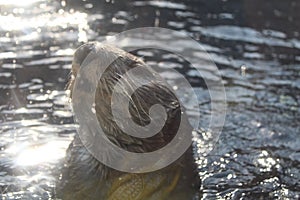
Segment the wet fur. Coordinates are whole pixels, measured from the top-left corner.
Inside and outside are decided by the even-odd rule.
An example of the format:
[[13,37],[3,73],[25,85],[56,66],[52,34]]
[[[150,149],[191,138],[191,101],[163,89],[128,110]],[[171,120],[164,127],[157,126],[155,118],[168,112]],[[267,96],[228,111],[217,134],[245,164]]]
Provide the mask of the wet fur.
[[[82,46],[75,52],[72,69],[72,75],[68,85],[68,89],[72,90],[75,78],[78,72],[79,68],[83,63],[85,58],[91,53],[98,55],[105,59],[106,55],[111,55],[116,58],[110,65],[103,74],[97,86],[96,96],[95,101],[97,118],[107,137],[115,144],[129,151],[141,153],[154,151],[164,146],[170,142],[176,133],[179,125],[182,109],[178,100],[171,90],[163,85],[165,84],[153,70],[149,68],[149,72],[153,74],[157,77],[156,81],[146,86],[140,88],[131,96],[128,95],[130,102],[129,110],[133,120],[140,125],[145,125],[150,122],[149,113],[149,108],[154,104],[158,103],[164,106],[167,112],[167,120],[162,130],[154,136],[146,139],[136,138],[125,133],[118,127],[113,118],[111,108],[111,96],[113,87],[126,72],[134,67],[145,66],[144,62],[132,55],[128,53],[113,47],[96,43],[89,43]],[[107,199],[107,193],[116,177],[121,177],[129,173],[117,171],[104,165],[93,157],[86,149],[81,142],[77,135],[71,144],[67,151],[66,160],[60,183],[61,189],[59,193],[60,197],[64,199]],[[165,168],[154,172],[138,174],[146,179],[158,176],[165,177],[165,181],[164,186],[160,186],[162,190],[172,179],[177,169],[180,169],[181,176],[178,184],[175,190],[187,192],[186,197],[191,197],[192,191],[199,187],[199,182],[192,154],[192,146],[178,161]],[[156,193],[157,191],[146,199],[156,199]],[[130,80],[124,84],[136,84]],[[171,196],[163,198],[171,198]]]

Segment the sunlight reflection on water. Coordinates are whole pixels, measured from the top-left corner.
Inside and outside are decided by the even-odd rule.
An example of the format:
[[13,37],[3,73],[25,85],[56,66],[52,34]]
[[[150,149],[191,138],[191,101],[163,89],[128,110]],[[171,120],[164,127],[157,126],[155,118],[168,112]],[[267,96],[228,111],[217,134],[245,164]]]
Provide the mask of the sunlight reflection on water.
[[8,5],[23,6],[29,6],[31,4],[39,2],[45,1],[47,0],[20,0],[22,1],[18,0],[0,0],[0,5]]
[[[116,1],[112,7],[109,0],[101,5],[101,1],[88,1],[62,1],[40,0],[0,0],[0,41],[1,45],[0,64],[0,199],[52,199],[55,182],[54,175],[76,130],[65,88],[74,50],[83,42],[111,37],[116,33],[133,27],[152,26],[158,17],[161,26],[178,30],[197,38],[220,68],[227,91],[229,111],[224,132],[217,147],[210,156],[197,160],[202,180],[202,188],[203,196],[212,199],[232,199],[249,198],[266,199],[281,196],[292,199],[299,198],[299,150],[299,74],[300,48],[299,31],[289,23],[298,19],[296,14],[289,21],[282,18],[286,16],[272,16],[267,13],[280,12],[263,1],[258,2],[263,7],[263,11],[252,10],[248,0],[234,1],[225,1],[221,4],[211,3],[216,1],[205,1],[205,5],[195,1],[175,3],[177,1],[137,1],[124,6],[121,1]],[[149,65],[164,68],[174,68],[182,70],[186,77],[193,81],[203,107],[201,114],[205,115],[209,110],[204,86],[197,82],[201,77],[182,63],[180,59],[169,53],[160,54],[146,49],[138,51],[138,55],[144,57]],[[201,155],[206,140],[210,138],[209,132],[199,134],[194,140],[196,149],[195,153]],[[150,42],[141,35],[127,40],[130,46],[144,45]],[[205,68],[204,54],[198,52],[196,56],[207,77],[213,80],[215,75]],[[169,45],[175,50],[182,51],[189,48],[189,43],[177,41]],[[174,79],[174,74],[162,72],[165,78]],[[255,27],[257,22],[268,24]],[[288,3],[281,3],[283,11]],[[154,15],[157,10],[161,11],[159,16]],[[192,109],[187,112],[193,116]]]
[[48,141],[47,143],[39,145],[29,145],[25,143],[25,145],[23,145],[17,144],[9,148],[7,151],[11,153],[17,154],[16,160],[16,164],[19,165],[23,166],[36,165],[42,163],[57,162],[57,161],[65,156],[65,147],[70,143],[67,141]]

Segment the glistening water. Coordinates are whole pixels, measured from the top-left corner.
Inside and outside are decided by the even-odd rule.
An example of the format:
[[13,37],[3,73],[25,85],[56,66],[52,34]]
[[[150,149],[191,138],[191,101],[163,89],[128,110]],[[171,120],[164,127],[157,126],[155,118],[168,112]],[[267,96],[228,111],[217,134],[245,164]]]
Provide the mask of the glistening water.
[[[55,184],[65,151],[76,132],[76,128],[65,88],[68,78],[74,49],[84,42],[99,40],[129,29],[147,26],[165,27],[185,33],[198,41],[210,55],[221,72],[227,95],[227,113],[225,125],[214,150],[206,157],[199,156],[199,171],[202,184],[200,189],[203,199],[300,199],[300,193],[300,65],[300,17],[299,13],[300,3],[295,0],[230,0],[142,1],[108,0],[104,1],[88,0],[79,1],[29,0],[0,0],[0,153],[0,199],[55,199]],[[188,63],[168,52],[146,49],[134,52],[152,66],[160,66],[163,76],[167,79],[176,79],[175,75],[167,72],[168,67],[180,71],[192,84],[199,96],[201,114],[205,116],[209,111],[210,105],[206,86],[203,80]],[[171,44],[176,49],[187,51],[191,50],[188,44],[178,42]],[[143,46],[146,38],[135,38],[131,44]],[[206,78],[214,80],[216,74],[204,69]],[[196,137],[195,147],[201,149]],[[202,54],[197,54],[199,61],[203,59]]]

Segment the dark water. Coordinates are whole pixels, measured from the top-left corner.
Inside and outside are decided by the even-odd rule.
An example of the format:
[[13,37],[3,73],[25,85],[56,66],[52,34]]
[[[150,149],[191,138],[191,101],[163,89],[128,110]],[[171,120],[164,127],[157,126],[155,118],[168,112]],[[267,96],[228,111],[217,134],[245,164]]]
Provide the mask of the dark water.
[[[1,0],[0,11],[0,185],[1,199],[53,199],[55,192],[55,180],[66,149],[76,131],[69,102],[64,88],[66,84],[71,64],[73,50],[84,42],[102,39],[128,29],[146,26],[157,26],[177,30],[188,34],[202,44],[220,70],[225,86],[227,98],[227,115],[225,125],[215,149],[206,157],[199,156],[199,170],[202,181],[201,191],[203,199],[300,199],[300,110],[299,106],[300,102],[300,5],[297,1],[283,0],[233,0],[216,1],[192,0],[184,2],[174,1],[119,1],[115,0],[99,1],[55,1],[33,0],[22,1],[12,0]],[[199,94],[202,115],[209,112],[209,101],[206,101],[207,89],[201,77],[197,76],[188,64],[166,52],[158,52],[153,49],[135,52],[151,65],[160,65],[162,69],[170,67],[177,69],[190,81]],[[177,43],[174,47],[182,46],[184,50],[188,50],[188,45]],[[208,79],[213,79],[215,75],[207,72]],[[143,46],[143,37],[136,42]],[[170,74],[165,74],[167,78],[176,79]]]

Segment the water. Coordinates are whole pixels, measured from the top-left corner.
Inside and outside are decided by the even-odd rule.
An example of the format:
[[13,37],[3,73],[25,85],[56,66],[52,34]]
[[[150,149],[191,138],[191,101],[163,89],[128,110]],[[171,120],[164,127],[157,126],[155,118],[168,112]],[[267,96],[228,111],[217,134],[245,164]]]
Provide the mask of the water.
[[[300,51],[299,2],[290,0],[278,1],[240,0],[242,1],[192,0],[186,2],[172,1],[88,1],[48,1],[44,0],[10,1],[2,0],[0,10],[0,139],[0,187],[1,199],[54,199],[55,189],[55,181],[67,148],[76,131],[76,125],[73,120],[70,106],[65,89],[71,65],[73,50],[82,43],[93,40],[99,40],[128,29],[146,26],[157,26],[173,29],[188,34],[199,42],[209,53],[221,72],[227,95],[227,113],[226,122],[219,140],[214,149],[207,157],[198,156],[199,171],[202,181],[201,191],[203,199],[300,199],[300,130],[299,126],[300,114]],[[170,53],[146,49],[137,51],[137,55],[142,57],[152,66],[160,66],[162,71],[168,68],[177,69],[190,81],[199,95],[201,105],[200,112],[204,115],[209,112],[209,102],[207,95],[207,89],[201,77],[184,61]],[[179,42],[171,46],[182,51],[189,49],[189,44]],[[132,43],[141,45],[147,42],[142,38],[135,38]],[[208,70],[205,74],[209,79],[214,79],[215,75]],[[172,74],[162,73],[165,78],[176,79]],[[197,136],[195,146],[201,149]],[[204,59],[202,54],[197,54],[200,60]]]

